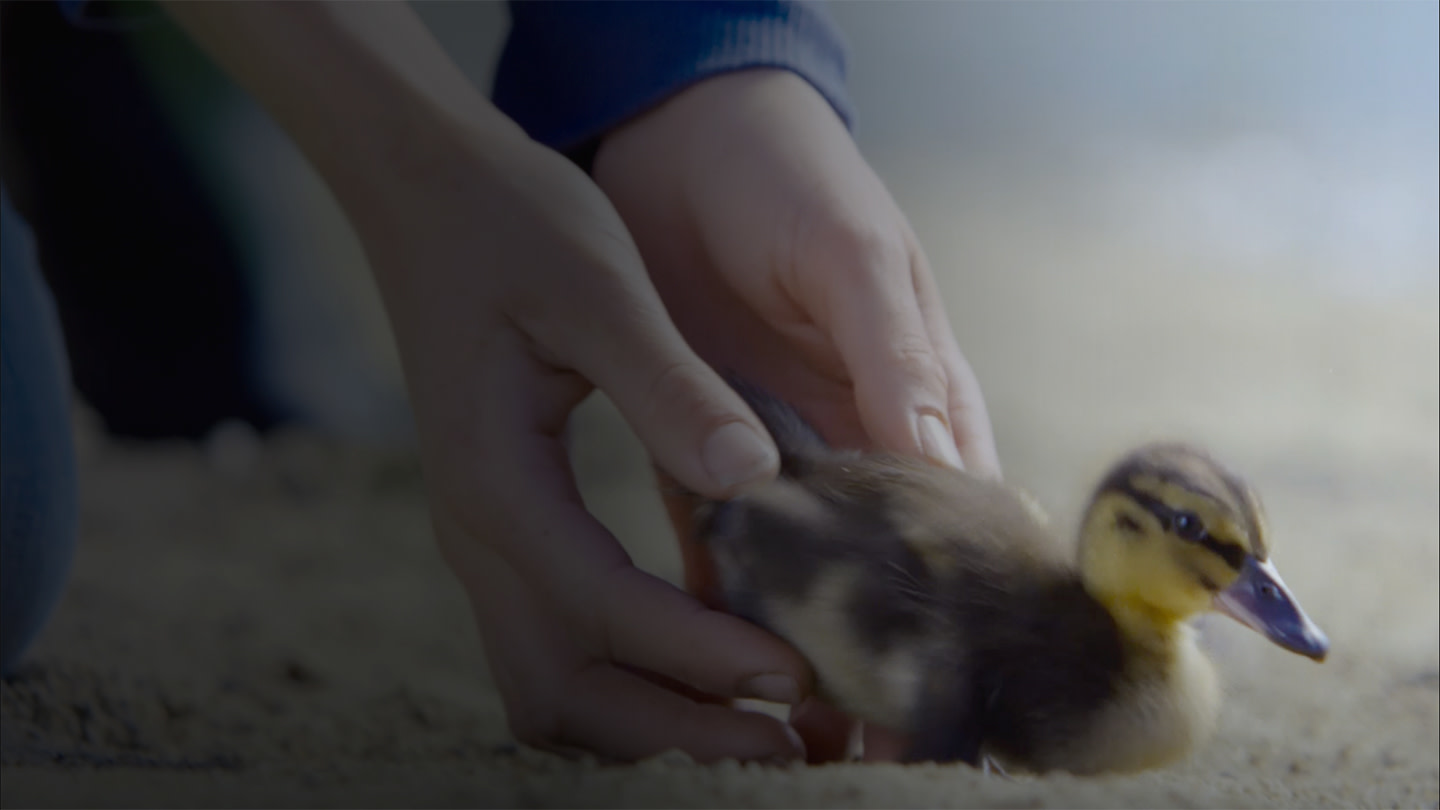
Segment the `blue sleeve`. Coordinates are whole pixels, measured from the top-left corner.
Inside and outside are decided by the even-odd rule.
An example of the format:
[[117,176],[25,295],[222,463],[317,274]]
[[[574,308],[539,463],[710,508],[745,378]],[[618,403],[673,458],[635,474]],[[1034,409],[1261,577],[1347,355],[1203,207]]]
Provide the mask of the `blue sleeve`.
[[493,102],[537,140],[561,151],[574,152],[625,120],[657,104],[694,82],[720,73],[754,67],[788,68],[814,85],[849,127],[854,119],[845,87],[846,52],[838,27],[818,8],[809,2],[713,0],[702,2],[546,2],[511,0],[512,27],[498,66]]
[[62,14],[73,26],[82,29],[104,32],[121,32],[133,30],[160,22],[164,19],[163,12],[157,7],[142,6],[137,10],[132,9],[120,10],[121,3],[98,3],[93,0],[56,0]]

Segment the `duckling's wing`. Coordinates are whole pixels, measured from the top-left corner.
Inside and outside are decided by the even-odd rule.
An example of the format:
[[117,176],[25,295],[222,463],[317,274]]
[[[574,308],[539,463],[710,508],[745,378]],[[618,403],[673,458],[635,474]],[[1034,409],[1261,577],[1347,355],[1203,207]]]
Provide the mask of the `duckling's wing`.
[[936,609],[935,578],[898,537],[892,523],[874,499],[858,498],[847,500],[824,497],[808,484],[783,478],[726,503],[713,505],[701,532],[714,558],[728,609],[790,641],[814,666],[822,694],[845,711],[881,725],[906,729],[911,723],[921,681],[935,641],[954,635],[943,630],[944,612]]
[[842,589],[831,588],[824,600],[857,615],[852,622],[857,632],[866,632],[878,645],[902,625],[911,625],[917,608],[931,601],[933,582],[923,564],[901,540],[883,503],[869,499],[838,500],[817,491],[810,483],[782,478],[727,502],[707,504],[699,520],[700,534],[715,560],[730,609],[763,624],[761,607],[769,601],[813,602],[826,584],[843,575],[848,584]]

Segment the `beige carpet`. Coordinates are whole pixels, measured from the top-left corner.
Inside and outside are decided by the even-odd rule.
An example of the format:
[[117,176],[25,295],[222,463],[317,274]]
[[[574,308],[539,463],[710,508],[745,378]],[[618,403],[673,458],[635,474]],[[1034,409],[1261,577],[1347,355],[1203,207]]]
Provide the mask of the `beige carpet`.
[[[1295,255],[1273,272],[1225,265],[1224,256],[1176,251],[1115,227],[1055,213],[1084,211],[1082,204],[1039,210],[996,196],[936,192],[959,184],[916,182],[901,195],[941,273],[962,343],[986,385],[1008,477],[1034,491],[1063,527],[1071,525],[1086,488],[1113,455],[1148,437],[1179,436],[1205,444],[1256,481],[1268,506],[1278,566],[1335,648],[1323,666],[1288,654],[1220,618],[1203,624],[1229,692],[1215,741],[1178,767],[1130,778],[985,778],[963,767],[836,766],[782,769],[724,764],[702,768],[675,754],[627,768],[565,761],[510,747],[463,599],[430,546],[418,471],[412,457],[292,435],[270,441],[247,463],[242,445],[218,456],[187,446],[123,446],[83,431],[83,534],[71,588],[27,668],[3,685],[3,805],[139,805],[1056,806],[1297,806],[1436,807],[1440,794],[1437,683],[1440,395],[1435,293],[1367,297],[1306,281],[1314,255]],[[580,414],[578,460],[590,502],[645,566],[674,578],[678,569],[641,454],[605,402],[591,402]]]

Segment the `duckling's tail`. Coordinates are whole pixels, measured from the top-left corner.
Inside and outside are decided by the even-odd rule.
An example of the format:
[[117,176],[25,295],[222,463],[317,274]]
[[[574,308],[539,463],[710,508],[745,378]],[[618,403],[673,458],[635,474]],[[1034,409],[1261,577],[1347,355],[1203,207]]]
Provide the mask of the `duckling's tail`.
[[813,427],[789,404],[759,387],[732,374],[725,374],[725,379],[758,416],[777,445],[781,460],[781,475],[790,478],[801,476],[810,463],[834,452]]

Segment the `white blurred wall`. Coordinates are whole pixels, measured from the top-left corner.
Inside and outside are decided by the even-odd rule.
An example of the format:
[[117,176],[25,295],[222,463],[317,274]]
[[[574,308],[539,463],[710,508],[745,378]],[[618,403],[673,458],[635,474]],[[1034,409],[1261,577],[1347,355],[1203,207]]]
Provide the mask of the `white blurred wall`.
[[1437,4],[1425,2],[985,2],[895,3],[842,2],[829,5],[850,38],[853,51],[852,88],[865,114],[862,137],[870,142],[914,139],[919,134],[948,138],[1048,140],[1057,136],[1126,134],[1185,140],[1248,129],[1298,134],[1342,145],[1348,139],[1382,133],[1399,141],[1424,139],[1433,153],[1437,132]]
[[1241,269],[1300,271],[1350,292],[1435,291],[1440,252],[1440,94],[1436,2],[996,2],[898,3],[833,3],[831,9],[850,37],[853,55],[851,85],[862,116],[857,137],[880,166],[895,159],[896,183],[944,183],[985,173],[946,171],[946,162],[989,163],[1040,206],[1057,206],[1130,238],[1144,237],[1175,255],[1212,254],[1215,263]]

